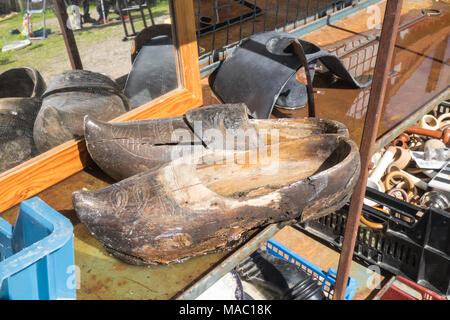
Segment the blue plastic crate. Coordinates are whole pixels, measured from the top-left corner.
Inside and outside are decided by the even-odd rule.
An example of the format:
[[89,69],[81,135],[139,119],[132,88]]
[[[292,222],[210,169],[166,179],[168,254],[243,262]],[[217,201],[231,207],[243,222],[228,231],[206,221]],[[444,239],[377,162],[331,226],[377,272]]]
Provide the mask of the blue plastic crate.
[[40,198],[35,197],[21,203],[19,213],[14,227],[0,217],[0,299],[23,300],[76,299],[76,287],[74,279],[74,265],[73,226],[69,220],[43,202]]
[[[288,261],[294,264],[303,270],[308,274],[322,286],[322,289],[326,297],[331,300],[334,292],[334,285],[336,281],[336,277],[337,273],[335,269],[331,268],[326,272],[325,272],[318,267],[303,258],[273,239],[269,239],[265,244],[265,247],[268,253]],[[345,296],[345,300],[351,300],[355,293],[355,289],[357,284],[355,279],[349,277]]]

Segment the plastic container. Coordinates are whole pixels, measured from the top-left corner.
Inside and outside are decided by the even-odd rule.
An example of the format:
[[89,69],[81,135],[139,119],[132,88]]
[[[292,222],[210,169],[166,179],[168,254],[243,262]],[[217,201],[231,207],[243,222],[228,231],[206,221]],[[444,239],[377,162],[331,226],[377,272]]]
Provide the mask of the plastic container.
[[70,221],[47,205],[40,199],[35,197],[21,203],[19,213],[14,227],[0,217],[0,299],[24,300],[76,299],[76,282],[73,239],[73,227]]
[[436,112],[437,117],[438,117],[446,113],[449,113],[450,111],[450,100],[445,100],[447,101],[443,101],[438,105],[437,110],[437,114]]
[[[265,244],[265,247],[268,253],[288,261],[296,265],[307,273],[322,286],[322,290],[327,298],[331,300],[333,296],[337,273],[335,269],[331,268],[326,272],[303,258],[273,239],[269,239]],[[355,294],[356,280],[350,277],[349,278],[345,296],[345,300],[351,300]]]
[[[377,265],[384,270],[411,280],[426,288],[445,296],[450,296],[450,213],[439,209],[433,208],[426,210],[373,189],[367,188],[366,197],[397,214],[387,215],[369,206],[363,206],[363,214],[379,220],[383,226],[381,230],[362,225],[359,226],[355,247],[354,256],[370,265]],[[299,229],[316,238],[330,243],[334,249],[339,250],[342,246],[347,217],[348,208],[346,207],[330,215],[305,223],[294,225]]]
[[434,292],[419,285],[400,276],[396,276],[391,279],[380,291],[375,297],[374,300],[448,300],[441,296]]

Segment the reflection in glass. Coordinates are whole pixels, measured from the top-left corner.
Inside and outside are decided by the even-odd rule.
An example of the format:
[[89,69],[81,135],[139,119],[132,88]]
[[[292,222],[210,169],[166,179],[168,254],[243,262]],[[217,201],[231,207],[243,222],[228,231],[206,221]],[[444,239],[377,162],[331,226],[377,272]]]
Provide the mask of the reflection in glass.
[[[0,94],[0,173],[17,165],[70,139],[83,137],[83,120],[86,114],[98,120],[109,121],[162,95],[176,89],[179,85],[176,50],[172,31],[169,0],[150,1],[146,0],[68,0],[65,4],[77,6],[78,10],[69,10],[68,17],[71,22],[67,26],[78,25],[73,29],[84,70],[71,70],[60,28],[53,9],[49,8],[45,13],[45,27],[49,32],[44,40],[33,40],[29,46],[0,53]],[[0,23],[0,33],[5,43],[32,38],[30,34],[41,30],[42,14],[34,14],[22,31],[8,33],[12,26],[22,26],[23,15],[19,14]],[[39,90],[32,90],[33,85],[38,86]],[[81,23],[74,24],[74,19]],[[33,78],[32,74],[41,75]]]
[[40,152],[44,152],[73,138],[79,138],[83,136],[84,132],[83,117],[87,115],[107,121],[129,111],[128,99],[121,94],[121,90],[117,83],[108,77],[102,74],[86,70],[72,70],[63,72],[63,73],[53,78],[43,96],[42,104],[34,124],[33,137],[37,148]]
[[133,65],[125,85],[124,93],[130,100],[130,107],[135,108],[142,105],[155,98],[176,88],[178,85],[175,61],[175,52],[173,46],[171,27],[168,23],[149,27],[140,32],[135,41],[135,51],[132,55]]
[[44,91],[46,87],[45,82],[37,70],[25,67],[23,68],[13,68],[0,74],[0,172],[7,170],[31,158],[37,154],[33,139],[33,127],[35,118],[40,106],[40,96]]

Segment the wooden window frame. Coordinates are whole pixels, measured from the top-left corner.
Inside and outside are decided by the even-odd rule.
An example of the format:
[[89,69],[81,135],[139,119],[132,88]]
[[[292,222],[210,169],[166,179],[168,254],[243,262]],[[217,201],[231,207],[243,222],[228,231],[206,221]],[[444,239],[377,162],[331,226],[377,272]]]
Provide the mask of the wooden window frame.
[[[177,40],[179,75],[181,79],[181,87],[153,100],[114,119],[110,122],[169,117],[184,114],[187,110],[201,106],[203,102],[198,57],[198,51],[194,18],[194,10],[192,1],[171,0],[172,22]],[[85,168],[91,161],[87,151],[84,139],[73,139],[0,174],[0,212],[4,211],[26,199],[33,196]]]

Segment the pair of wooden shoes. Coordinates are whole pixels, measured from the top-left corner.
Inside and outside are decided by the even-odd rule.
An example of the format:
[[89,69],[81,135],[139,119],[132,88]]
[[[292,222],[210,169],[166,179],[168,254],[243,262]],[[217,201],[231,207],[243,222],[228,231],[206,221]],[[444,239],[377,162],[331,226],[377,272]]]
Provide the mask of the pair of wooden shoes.
[[85,136],[89,152],[96,163],[108,174],[120,181],[102,190],[74,192],[72,197],[75,210],[92,235],[103,243],[107,250],[119,258],[133,264],[150,264],[179,262],[191,257],[210,252],[234,248],[246,239],[249,230],[284,221],[306,221],[331,213],[345,204],[350,197],[359,174],[360,166],[357,146],[348,137],[348,130],[341,124],[334,121],[310,118],[300,119],[248,120],[246,105],[241,104],[217,105],[190,110],[182,117],[114,123],[107,123],[85,117]]

